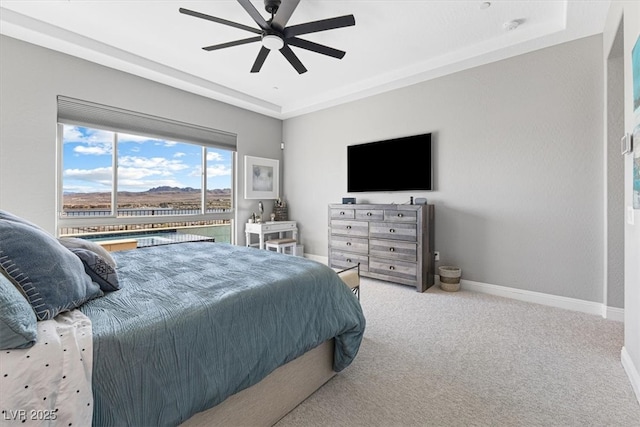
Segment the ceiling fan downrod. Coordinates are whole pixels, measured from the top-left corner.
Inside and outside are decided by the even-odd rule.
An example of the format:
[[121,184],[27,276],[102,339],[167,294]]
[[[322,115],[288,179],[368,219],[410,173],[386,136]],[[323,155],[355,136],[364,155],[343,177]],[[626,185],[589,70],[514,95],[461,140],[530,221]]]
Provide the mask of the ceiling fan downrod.
[[281,3],[281,0],[264,0],[265,10],[269,13],[271,14],[272,20],[276,13]]

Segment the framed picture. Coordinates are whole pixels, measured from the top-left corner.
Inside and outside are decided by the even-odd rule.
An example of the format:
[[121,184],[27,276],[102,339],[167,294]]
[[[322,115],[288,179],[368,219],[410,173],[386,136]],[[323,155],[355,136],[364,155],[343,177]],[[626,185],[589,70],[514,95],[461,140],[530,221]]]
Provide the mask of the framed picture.
[[632,50],[632,68],[633,90],[633,108],[636,120],[636,121],[640,120],[640,37],[639,35]]
[[245,156],[245,199],[275,199],[279,198],[279,161],[271,159],[249,156]]

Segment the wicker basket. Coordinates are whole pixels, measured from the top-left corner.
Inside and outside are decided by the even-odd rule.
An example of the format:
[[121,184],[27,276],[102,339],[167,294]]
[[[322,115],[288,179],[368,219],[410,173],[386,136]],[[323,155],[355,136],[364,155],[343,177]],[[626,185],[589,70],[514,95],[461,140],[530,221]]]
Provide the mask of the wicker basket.
[[460,285],[461,269],[457,267],[451,266],[439,266],[440,285],[441,289],[446,291],[453,292],[460,290]]
[[285,205],[285,207],[274,207],[273,209],[273,213],[275,216],[274,220],[277,221],[288,221],[288,209]]

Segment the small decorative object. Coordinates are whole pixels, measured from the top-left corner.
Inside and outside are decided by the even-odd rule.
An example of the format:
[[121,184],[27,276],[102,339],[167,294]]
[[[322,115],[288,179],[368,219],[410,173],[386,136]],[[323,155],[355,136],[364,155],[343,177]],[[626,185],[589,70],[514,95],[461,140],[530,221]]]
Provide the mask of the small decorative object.
[[287,221],[288,219],[288,209],[285,202],[279,198],[278,198],[274,204],[273,213],[274,217],[273,221]]
[[277,199],[279,196],[279,161],[277,160],[249,156],[245,156],[245,199]]
[[439,266],[440,285],[441,289],[446,291],[453,292],[460,290],[460,285],[461,269],[457,267],[451,266]]
[[271,213],[270,216],[272,222],[275,221],[275,217],[276,217],[275,213]]

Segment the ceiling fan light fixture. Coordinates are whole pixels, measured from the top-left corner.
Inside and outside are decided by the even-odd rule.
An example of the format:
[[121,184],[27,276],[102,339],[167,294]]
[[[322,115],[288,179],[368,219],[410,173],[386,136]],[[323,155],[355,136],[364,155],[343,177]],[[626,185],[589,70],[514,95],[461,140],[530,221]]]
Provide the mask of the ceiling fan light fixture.
[[267,34],[262,37],[262,45],[266,48],[270,50],[281,50],[284,46],[284,40],[277,35],[273,34]]

